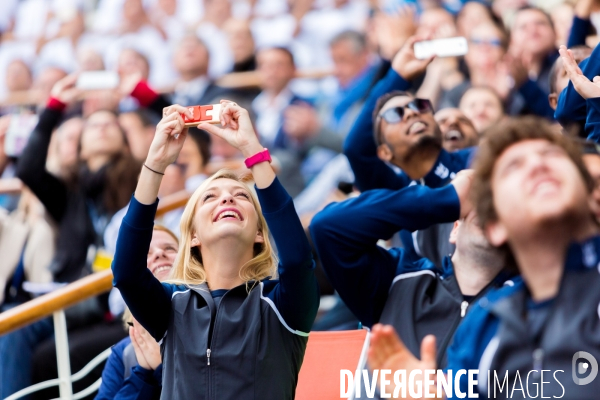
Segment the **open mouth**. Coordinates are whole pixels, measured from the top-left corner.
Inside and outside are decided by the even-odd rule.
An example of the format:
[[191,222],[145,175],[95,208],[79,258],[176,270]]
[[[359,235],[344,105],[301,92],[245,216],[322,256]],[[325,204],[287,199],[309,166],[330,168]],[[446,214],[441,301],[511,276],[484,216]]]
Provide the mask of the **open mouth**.
[[552,192],[556,191],[560,183],[554,179],[549,178],[545,178],[540,180],[533,185],[531,192],[535,194],[543,194]]
[[415,121],[409,128],[407,132],[407,135],[415,135],[424,133],[427,128],[427,124],[421,121]]
[[151,271],[153,275],[159,274],[162,272],[166,271],[170,271],[172,268],[172,264],[162,264],[156,267]]
[[456,129],[450,129],[444,136],[444,140],[449,141],[460,141],[464,138],[463,133]]
[[226,219],[231,219],[241,221],[243,221],[243,217],[242,217],[240,212],[237,210],[233,208],[229,208],[221,210],[218,214],[217,214],[213,220],[213,222],[215,222]]

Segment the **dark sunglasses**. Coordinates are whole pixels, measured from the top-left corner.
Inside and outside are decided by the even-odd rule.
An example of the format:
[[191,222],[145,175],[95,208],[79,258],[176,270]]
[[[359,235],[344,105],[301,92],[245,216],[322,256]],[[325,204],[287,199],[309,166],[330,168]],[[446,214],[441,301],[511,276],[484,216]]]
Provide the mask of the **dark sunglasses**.
[[425,113],[433,113],[433,108],[431,102],[427,99],[422,99],[416,98],[404,106],[400,106],[391,108],[380,114],[380,117],[388,123],[393,124],[401,122],[404,116],[406,107],[407,108],[414,111],[420,114]]

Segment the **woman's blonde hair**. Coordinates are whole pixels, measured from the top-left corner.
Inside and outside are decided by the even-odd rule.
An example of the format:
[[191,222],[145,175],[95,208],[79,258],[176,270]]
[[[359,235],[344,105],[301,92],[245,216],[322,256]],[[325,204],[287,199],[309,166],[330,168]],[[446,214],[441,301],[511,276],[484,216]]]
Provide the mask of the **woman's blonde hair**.
[[191,241],[194,233],[193,221],[200,198],[210,184],[218,179],[230,179],[240,183],[246,188],[250,195],[250,199],[258,215],[258,230],[264,239],[263,243],[254,243],[254,257],[240,268],[239,275],[244,282],[259,281],[275,275],[277,262],[269,238],[268,226],[262,212],[260,204],[252,187],[247,183],[250,179],[245,176],[240,176],[229,170],[221,169],[205,181],[194,191],[185,208],[182,216],[180,225],[181,237],[178,254],[168,282],[177,284],[192,285],[198,285],[206,282],[206,272],[202,262],[202,257],[198,247],[191,247]]

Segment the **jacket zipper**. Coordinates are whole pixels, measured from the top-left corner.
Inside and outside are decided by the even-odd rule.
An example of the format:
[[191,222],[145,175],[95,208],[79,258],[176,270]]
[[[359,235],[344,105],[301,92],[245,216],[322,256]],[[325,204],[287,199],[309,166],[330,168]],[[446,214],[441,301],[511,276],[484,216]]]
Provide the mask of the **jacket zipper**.
[[461,315],[460,313],[461,318],[464,318],[466,314],[467,308],[468,310],[469,303],[465,300],[463,300],[461,304]]
[[210,366],[210,358],[211,350],[212,349],[208,348],[206,353],[207,355],[207,365]]
[[466,314],[469,304],[466,300],[463,300],[460,305],[461,311],[459,317],[455,319],[454,323],[451,330],[450,329],[451,334],[447,336],[439,350],[437,362],[438,368],[439,368],[442,361],[445,355],[446,349],[457,327],[462,319]]
[[[439,349],[437,362],[438,368],[441,364],[441,362],[445,356],[446,349],[458,326],[463,317],[465,316],[469,306],[469,302],[464,299],[461,303],[461,308],[460,317],[456,318],[456,319],[453,325],[452,330],[450,330],[451,334],[447,336],[441,347]],[[487,284],[472,300],[472,303],[480,299],[495,282],[495,278]]]

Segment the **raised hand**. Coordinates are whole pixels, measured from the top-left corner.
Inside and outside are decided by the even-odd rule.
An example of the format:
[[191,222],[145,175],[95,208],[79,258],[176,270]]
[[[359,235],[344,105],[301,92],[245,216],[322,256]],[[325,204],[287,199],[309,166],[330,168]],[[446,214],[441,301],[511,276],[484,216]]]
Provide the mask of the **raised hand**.
[[421,60],[416,58],[414,51],[414,44],[419,41],[424,40],[424,38],[416,36],[413,36],[408,39],[404,45],[392,60],[392,67],[400,76],[409,81],[425,73],[428,65],[432,62],[435,57],[430,57],[429,59]]
[[575,89],[582,97],[586,99],[600,97],[600,76],[594,77],[593,81],[590,81],[582,72],[574,58],[571,50],[567,50],[566,46],[562,45],[559,50],[564,67]]
[[451,183],[454,186],[460,201],[460,217],[465,218],[473,208],[473,205],[471,200],[470,191],[472,183],[474,176],[474,170],[470,169],[466,169],[468,170],[463,170],[458,173]]
[[234,102],[226,100],[221,100],[220,123],[222,127],[220,127],[206,123],[199,123],[198,128],[204,130],[225,140],[231,145],[242,152],[244,157],[249,157],[264,149],[260,144],[253,128],[248,112]]
[[120,75],[120,81],[118,91],[122,98],[131,95],[136,86],[143,78],[142,73],[136,72],[127,75],[123,74]]
[[380,55],[384,58],[389,60],[392,59],[409,37],[415,34],[417,27],[416,20],[417,20],[415,7],[410,5],[399,6],[394,12],[378,12],[373,19],[373,28],[379,49]]
[[129,335],[135,352],[138,363],[142,368],[149,370],[155,370],[162,362],[160,351],[160,347],[158,344],[142,326],[134,319],[133,324],[129,331]]
[[[371,343],[368,354],[368,363],[371,370],[392,370],[392,375],[398,370],[405,370],[406,374],[407,380],[413,370],[436,370],[436,340],[433,335],[429,335],[424,338],[421,344],[421,354],[422,360],[417,359],[406,346],[402,342],[396,333],[393,326],[377,324],[373,326],[371,333]],[[426,398],[425,393],[435,393],[436,384],[431,387],[426,387],[423,379],[423,398]],[[392,398],[399,398],[398,395],[394,396],[394,385],[393,380],[386,390],[387,394],[392,394]],[[410,391],[407,390],[406,398],[415,399],[409,396]],[[424,376],[423,372],[420,376]],[[402,391],[399,395],[403,395]]]
[[76,88],[77,74],[72,74],[63,78],[55,83],[51,91],[51,96],[55,98],[65,104],[68,104],[72,102],[77,99],[81,92],[80,90]]
[[191,118],[192,116],[188,108],[178,105],[173,105],[163,109],[163,117],[157,126],[154,138],[151,144],[145,164],[151,169],[160,173],[164,173],[165,169],[176,160],[186,138],[188,129],[185,127],[183,119],[181,115],[183,113]]

